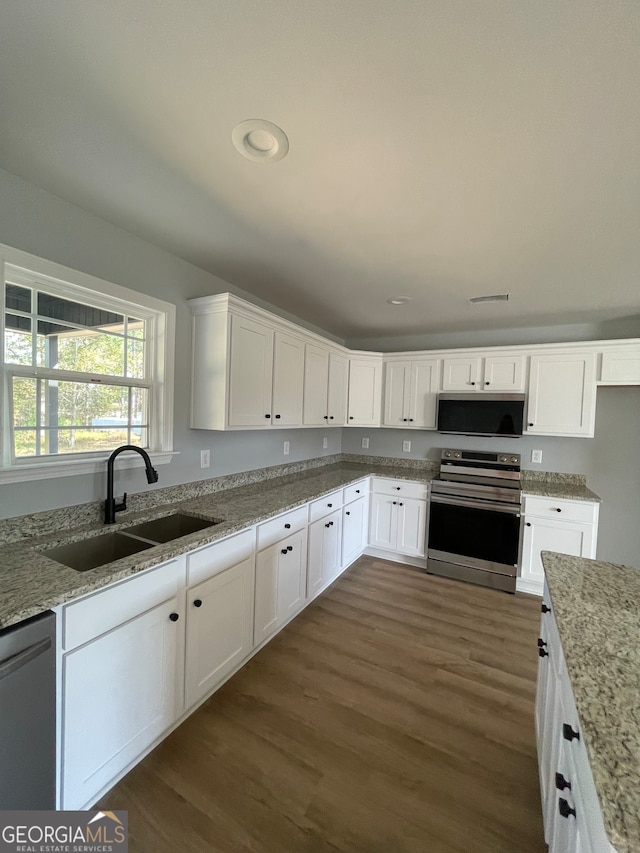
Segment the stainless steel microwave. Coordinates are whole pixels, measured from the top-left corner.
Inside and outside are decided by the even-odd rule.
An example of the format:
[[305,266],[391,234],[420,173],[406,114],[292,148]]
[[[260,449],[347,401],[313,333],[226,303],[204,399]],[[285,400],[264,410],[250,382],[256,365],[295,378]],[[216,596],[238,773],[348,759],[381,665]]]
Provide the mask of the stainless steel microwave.
[[522,435],[523,430],[525,395],[521,393],[488,393],[481,391],[474,393],[448,393],[439,395],[438,400],[437,430],[442,433],[486,436],[517,437]]

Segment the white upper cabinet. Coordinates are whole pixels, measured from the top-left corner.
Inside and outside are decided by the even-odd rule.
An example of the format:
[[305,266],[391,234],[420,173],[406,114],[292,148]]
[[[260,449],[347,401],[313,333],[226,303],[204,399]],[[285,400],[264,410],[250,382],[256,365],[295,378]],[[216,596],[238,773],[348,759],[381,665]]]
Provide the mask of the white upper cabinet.
[[305,348],[303,422],[304,426],[344,426],[346,419],[348,362],[347,358],[315,344],[306,343]]
[[636,348],[606,351],[602,355],[599,378],[600,384],[623,385],[640,385],[640,347]]
[[530,374],[525,433],[576,436],[594,436],[596,390],[595,375],[596,353],[571,353],[563,352],[555,355],[532,355],[530,361]]
[[439,372],[440,362],[436,359],[423,359],[412,361],[388,361],[385,366],[385,389],[383,419],[383,426],[410,428],[435,429],[436,425],[437,396],[439,381]]
[[524,390],[525,378],[525,356],[516,354],[510,355],[499,355],[483,357],[471,354],[463,357],[448,357],[444,359],[444,363],[442,387],[443,391],[462,391],[520,392]]
[[229,372],[229,393],[228,426],[261,427],[271,424],[274,336],[274,332],[270,327],[239,316],[231,316]]
[[368,426],[379,426],[381,419],[382,363],[382,356],[375,356],[349,358],[348,425],[355,426],[363,425]]
[[274,337],[273,386],[271,421],[274,426],[298,426],[302,425],[303,407],[303,392],[305,345],[303,341],[278,331]]

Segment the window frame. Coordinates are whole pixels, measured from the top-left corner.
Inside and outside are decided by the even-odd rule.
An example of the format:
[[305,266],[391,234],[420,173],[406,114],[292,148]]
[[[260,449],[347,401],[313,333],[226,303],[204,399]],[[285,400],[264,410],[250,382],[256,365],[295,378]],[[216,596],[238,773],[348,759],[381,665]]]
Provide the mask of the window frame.
[[[155,464],[168,463],[173,455],[173,412],[174,390],[175,326],[176,308],[173,304],[10,247],[0,244],[0,266],[3,274],[0,298],[0,338],[2,342],[0,365],[0,482],[16,482],[81,474],[103,472],[109,453],[104,451],[17,458],[13,458],[11,387],[12,376],[51,378],[52,371],[61,379],[78,378],[79,373],[49,368],[4,363],[5,299],[7,280],[18,285],[43,290],[60,297],[86,303],[96,308],[139,318],[145,322],[145,380],[117,376],[117,385],[149,387],[149,454]],[[107,384],[111,374],[101,374],[99,378]],[[126,454],[122,463],[128,464]]]

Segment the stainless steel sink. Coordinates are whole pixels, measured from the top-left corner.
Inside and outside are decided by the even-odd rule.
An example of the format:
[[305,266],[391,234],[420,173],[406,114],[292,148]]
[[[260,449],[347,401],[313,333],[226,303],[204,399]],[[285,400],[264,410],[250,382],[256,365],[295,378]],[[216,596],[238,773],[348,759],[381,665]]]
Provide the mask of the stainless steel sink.
[[83,572],[102,566],[152,547],[155,543],[147,542],[115,532],[111,532],[51,549],[42,552],[49,558],[77,571]]
[[129,534],[149,540],[157,544],[165,543],[221,523],[221,519],[208,520],[182,513],[175,513],[170,515],[126,528],[121,533]]

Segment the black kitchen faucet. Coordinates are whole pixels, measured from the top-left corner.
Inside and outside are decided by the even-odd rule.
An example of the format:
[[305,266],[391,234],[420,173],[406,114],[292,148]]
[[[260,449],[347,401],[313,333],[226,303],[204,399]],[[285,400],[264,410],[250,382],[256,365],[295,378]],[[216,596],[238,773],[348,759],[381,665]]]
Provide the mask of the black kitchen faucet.
[[137,446],[131,445],[123,445],[114,450],[109,458],[107,468],[107,497],[105,503],[105,516],[104,520],[105,524],[111,524],[115,523],[115,516],[117,512],[126,509],[126,499],[127,495],[125,491],[121,504],[116,502],[113,495],[114,487],[114,463],[117,456],[124,451],[134,451],[142,456],[145,464],[147,480],[149,484],[154,483],[158,481],[158,473],[153,467],[149,456],[145,450]]

